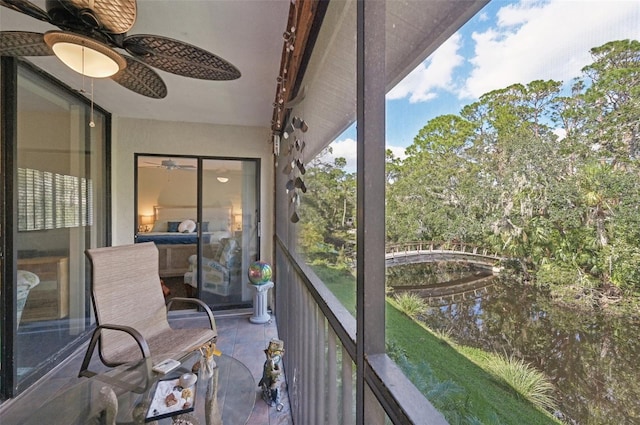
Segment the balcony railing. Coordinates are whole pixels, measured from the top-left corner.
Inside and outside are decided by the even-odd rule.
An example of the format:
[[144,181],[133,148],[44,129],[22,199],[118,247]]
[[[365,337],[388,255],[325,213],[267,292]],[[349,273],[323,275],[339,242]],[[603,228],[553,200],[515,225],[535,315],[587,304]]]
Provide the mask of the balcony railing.
[[[308,267],[296,261],[279,239],[276,245],[277,283],[275,290],[279,337],[285,341],[286,352],[284,362],[293,419],[295,423],[310,424],[340,424],[347,425],[356,423],[357,402],[356,349],[356,320]],[[444,417],[434,408],[386,355],[376,355],[368,357],[363,378],[369,391],[365,398],[366,410],[364,414],[366,424],[384,424],[386,417],[394,423],[415,423],[446,424]]]

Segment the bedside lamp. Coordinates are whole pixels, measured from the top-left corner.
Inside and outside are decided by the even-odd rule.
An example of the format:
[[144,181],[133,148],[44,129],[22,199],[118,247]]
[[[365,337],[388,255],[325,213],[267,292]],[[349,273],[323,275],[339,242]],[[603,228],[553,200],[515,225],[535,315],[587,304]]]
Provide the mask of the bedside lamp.
[[239,231],[243,230],[242,229],[242,215],[240,214],[235,214],[233,217],[233,224],[234,230]]
[[154,218],[153,215],[143,215],[139,216],[139,231],[144,232],[148,232],[151,230],[151,226],[154,222]]

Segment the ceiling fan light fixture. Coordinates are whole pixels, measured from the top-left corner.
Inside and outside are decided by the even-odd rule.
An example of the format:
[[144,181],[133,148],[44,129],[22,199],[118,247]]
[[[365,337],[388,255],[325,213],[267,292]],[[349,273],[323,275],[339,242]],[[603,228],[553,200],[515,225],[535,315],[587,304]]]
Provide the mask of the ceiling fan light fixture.
[[217,180],[222,183],[225,183],[229,181],[229,178],[228,177],[224,177],[220,176],[216,178],[218,179]]
[[84,36],[72,33],[59,31],[50,31],[44,34],[45,43],[52,49],[56,56],[67,66],[77,72],[83,75],[94,78],[106,78],[114,75],[126,67],[126,60],[118,53],[106,45],[102,43]]

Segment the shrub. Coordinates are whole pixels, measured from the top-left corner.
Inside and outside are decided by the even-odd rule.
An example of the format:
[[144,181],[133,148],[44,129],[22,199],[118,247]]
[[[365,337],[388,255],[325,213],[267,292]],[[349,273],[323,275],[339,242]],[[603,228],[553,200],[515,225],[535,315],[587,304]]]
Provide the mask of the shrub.
[[546,376],[524,361],[511,356],[490,355],[485,358],[485,367],[496,376],[502,379],[514,389],[519,395],[528,400],[538,407],[551,411],[556,410],[556,404],[553,396],[554,388],[553,384],[548,380]]
[[403,312],[408,316],[414,318],[425,313],[427,308],[425,301],[421,297],[414,293],[407,292],[403,292],[394,296],[398,304],[399,309]]

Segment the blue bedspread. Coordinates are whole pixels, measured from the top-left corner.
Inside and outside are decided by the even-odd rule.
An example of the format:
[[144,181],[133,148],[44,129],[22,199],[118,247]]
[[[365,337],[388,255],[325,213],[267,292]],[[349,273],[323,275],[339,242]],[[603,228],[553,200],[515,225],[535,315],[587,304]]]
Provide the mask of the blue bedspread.
[[[197,244],[197,233],[138,233],[136,237],[136,243],[149,242],[153,242],[158,245],[173,244]],[[202,235],[202,243],[209,243],[211,235],[207,233]]]

